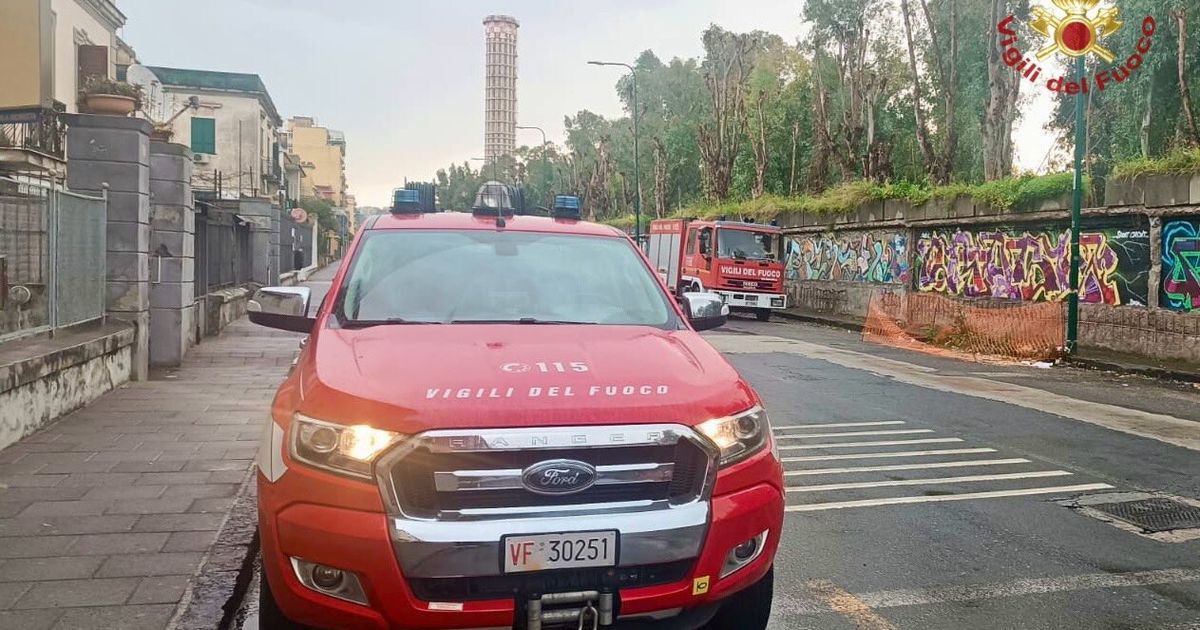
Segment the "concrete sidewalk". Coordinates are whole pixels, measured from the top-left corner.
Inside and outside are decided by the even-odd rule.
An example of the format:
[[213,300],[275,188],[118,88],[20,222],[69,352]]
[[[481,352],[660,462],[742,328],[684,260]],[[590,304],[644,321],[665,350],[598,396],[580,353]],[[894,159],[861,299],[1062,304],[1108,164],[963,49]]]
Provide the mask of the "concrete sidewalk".
[[[0,627],[27,630],[81,628],[159,629],[168,627],[187,592],[189,581],[208,553],[238,490],[253,467],[259,433],[275,391],[296,354],[302,335],[267,330],[242,319],[191,351],[180,368],[152,374],[150,381],[131,383],[0,452]],[[335,267],[331,267],[314,276],[314,309]]]

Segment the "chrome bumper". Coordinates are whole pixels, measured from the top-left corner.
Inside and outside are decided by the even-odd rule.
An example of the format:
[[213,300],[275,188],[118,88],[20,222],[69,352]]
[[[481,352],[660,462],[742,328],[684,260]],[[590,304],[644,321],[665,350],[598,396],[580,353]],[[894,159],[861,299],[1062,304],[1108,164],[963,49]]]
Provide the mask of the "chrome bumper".
[[390,519],[389,526],[393,544],[404,574],[411,578],[438,578],[500,575],[501,561],[501,537],[510,534],[533,534],[615,529],[620,533],[618,566],[636,566],[685,560],[699,556],[709,522],[710,508],[708,500],[698,500],[687,504],[672,506],[649,501],[605,504],[606,511],[591,511],[584,513],[574,510],[557,514],[544,508],[538,517],[456,522],[413,520],[396,517]]
[[[712,290],[721,296],[725,304],[731,307],[758,308],[772,308],[776,309],[787,308],[787,294],[777,294],[759,293],[726,289]],[[771,303],[776,300],[775,306]]]

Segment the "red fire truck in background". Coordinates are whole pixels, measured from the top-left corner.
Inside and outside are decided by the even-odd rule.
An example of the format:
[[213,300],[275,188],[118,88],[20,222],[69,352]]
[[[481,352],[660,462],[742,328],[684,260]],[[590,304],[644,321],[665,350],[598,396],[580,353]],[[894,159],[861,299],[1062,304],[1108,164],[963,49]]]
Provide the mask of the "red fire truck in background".
[[755,223],[721,220],[662,219],[651,222],[647,254],[655,268],[674,293],[705,291],[719,294],[733,312],[753,312],[761,322],[769,320],[772,310],[786,308],[786,296],[783,289],[784,266],[775,253],[782,233],[779,227]]

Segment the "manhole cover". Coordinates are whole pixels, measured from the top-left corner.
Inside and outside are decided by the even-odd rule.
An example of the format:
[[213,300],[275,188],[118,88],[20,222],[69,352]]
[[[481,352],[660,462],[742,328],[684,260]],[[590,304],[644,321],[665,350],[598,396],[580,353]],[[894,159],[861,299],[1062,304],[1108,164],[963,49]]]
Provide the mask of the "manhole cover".
[[1141,500],[1090,505],[1088,507],[1137,526],[1149,532],[1154,533],[1174,530],[1200,527],[1200,508],[1180,502],[1164,498],[1149,498]]

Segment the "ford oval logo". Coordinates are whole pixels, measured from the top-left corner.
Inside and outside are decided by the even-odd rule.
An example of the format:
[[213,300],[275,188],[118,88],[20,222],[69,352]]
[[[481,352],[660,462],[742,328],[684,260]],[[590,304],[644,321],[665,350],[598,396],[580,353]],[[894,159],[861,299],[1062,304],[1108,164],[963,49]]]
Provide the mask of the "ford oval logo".
[[526,489],[537,494],[550,495],[561,495],[581,492],[593,486],[596,480],[596,471],[594,467],[582,461],[561,459],[539,462],[526,468],[522,475],[522,483]]

